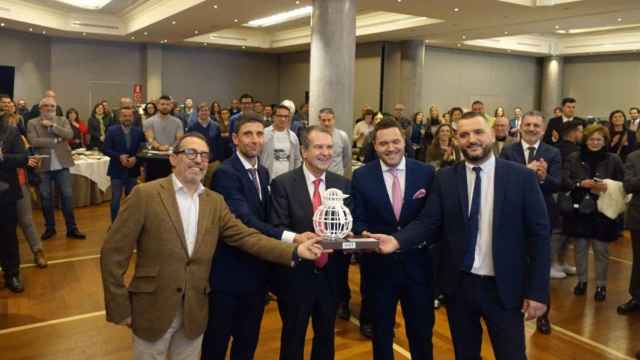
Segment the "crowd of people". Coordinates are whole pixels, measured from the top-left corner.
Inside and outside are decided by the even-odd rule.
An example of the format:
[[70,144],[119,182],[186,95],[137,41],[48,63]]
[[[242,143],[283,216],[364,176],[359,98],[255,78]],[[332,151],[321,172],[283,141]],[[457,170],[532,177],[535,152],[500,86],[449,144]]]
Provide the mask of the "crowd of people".
[[[617,307],[621,316],[640,311],[640,196],[627,201],[625,195],[640,192],[639,108],[612,111],[607,122],[576,117],[576,99],[565,98],[547,121],[541,113],[516,107],[510,117],[501,106],[490,116],[481,101],[474,101],[468,110],[456,106],[442,114],[435,105],[408,118],[403,105],[397,103],[389,114],[366,107],[354,122],[353,137],[336,127],[336,115],[330,107],[322,108],[310,122],[307,103],[297,108],[291,99],[268,105],[244,93],[225,107],[215,101],[196,104],[189,97],[180,105],[168,95],[138,106],[124,96],[115,110],[105,100],[96,103],[86,123],[75,108],[64,112],[51,89],[30,110],[25,102],[0,95],[0,204],[11,213],[1,220],[2,264],[7,289],[21,293],[16,225],[22,229],[39,267],[47,267],[41,241],[55,236],[53,185],[57,186],[68,238],[84,239],[75,221],[71,187],[72,149],[97,149],[110,158],[107,176],[111,177],[111,224],[102,251],[101,263],[108,321],[132,327],[136,359],[178,358],[224,359],[229,347],[232,359],[252,358],[258,343],[264,306],[270,292],[276,295],[282,325],[280,359],[303,359],[307,323],[314,325],[311,359],[333,359],[335,318],[350,319],[349,265],[356,261],[360,267],[360,332],[372,341],[374,359],[392,359],[396,307],[401,304],[412,359],[433,359],[432,330],[435,310],[445,303],[457,359],[479,358],[482,337],[481,318],[487,323],[496,359],[525,358],[524,319],[536,319],[539,333],[551,333],[549,280],[576,275],[575,297],[587,293],[589,247],[593,248],[596,279],[593,300],[606,301],[610,242],[619,240],[624,229],[630,229],[634,256],[629,301]],[[323,203],[322,193],[332,187],[351,195],[346,201],[353,215],[353,233],[378,240],[378,252],[351,253],[323,251],[314,232],[312,215]],[[143,148],[167,153],[171,166],[167,175],[154,181],[137,156]],[[36,190],[45,220],[44,233],[38,238],[33,221],[30,186]],[[137,258],[132,282],[127,287],[122,277],[136,248]],[[573,242],[575,267],[566,262]]]

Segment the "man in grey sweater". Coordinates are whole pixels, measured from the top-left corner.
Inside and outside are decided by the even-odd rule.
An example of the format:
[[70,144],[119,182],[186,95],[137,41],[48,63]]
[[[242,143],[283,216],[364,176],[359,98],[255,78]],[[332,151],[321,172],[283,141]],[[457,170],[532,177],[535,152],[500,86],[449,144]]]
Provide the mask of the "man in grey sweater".
[[324,108],[319,111],[319,123],[322,128],[324,128],[332,133],[333,141],[333,156],[331,165],[328,170],[343,176],[350,177],[351,173],[351,157],[352,153],[351,142],[347,134],[342,130],[335,128],[335,114],[332,108]]

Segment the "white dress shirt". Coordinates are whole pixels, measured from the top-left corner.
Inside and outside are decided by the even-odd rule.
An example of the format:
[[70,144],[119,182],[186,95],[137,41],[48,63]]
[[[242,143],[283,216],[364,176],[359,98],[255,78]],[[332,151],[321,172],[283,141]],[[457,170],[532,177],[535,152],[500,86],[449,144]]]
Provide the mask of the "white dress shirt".
[[[255,166],[251,165],[249,161],[238,151],[236,151],[239,158],[244,167],[247,171],[247,175],[253,183],[249,170],[254,169],[257,171],[255,172],[258,184],[258,195],[260,200],[262,201],[261,185],[259,176],[258,169],[259,162],[257,160]],[[296,233],[284,230],[282,235],[281,240],[288,243],[293,243]]]
[[181,219],[189,257],[193,252],[196,240],[197,234],[199,210],[199,196],[205,189],[203,185],[199,182],[197,191],[192,195],[189,194],[184,186],[177,178],[173,173],[171,176]]
[[495,276],[493,256],[492,248],[493,244],[493,233],[494,189],[495,167],[495,158],[493,154],[483,164],[475,165],[465,162],[467,179],[468,203],[468,212],[470,212],[476,175],[472,168],[478,165],[482,169],[480,173],[481,179],[481,203],[479,217],[479,226],[473,265],[471,272],[478,275]]
[[[313,202],[313,196],[315,188],[313,181],[317,178],[307,169],[306,164],[303,164],[303,171],[311,202]],[[322,199],[323,194],[326,190],[326,171],[321,176],[322,181],[320,182],[319,191]]]
[[[384,180],[386,189],[391,205],[393,202],[392,196],[393,176],[390,172],[391,167],[387,166],[381,159],[380,162]],[[400,163],[395,167],[398,171],[397,174],[400,184],[402,196],[404,200],[406,177],[406,159],[407,158],[403,157]]]
[[575,117],[568,118],[563,115],[562,116],[563,123],[565,123],[573,120],[574,118]]
[[535,155],[540,145],[540,140],[537,140],[539,141],[532,145],[531,145],[527,143],[523,140],[521,140],[521,144],[523,148],[525,163],[526,164],[530,163],[529,162],[528,155],[529,157],[529,152],[528,148],[532,146],[535,148],[534,153]]

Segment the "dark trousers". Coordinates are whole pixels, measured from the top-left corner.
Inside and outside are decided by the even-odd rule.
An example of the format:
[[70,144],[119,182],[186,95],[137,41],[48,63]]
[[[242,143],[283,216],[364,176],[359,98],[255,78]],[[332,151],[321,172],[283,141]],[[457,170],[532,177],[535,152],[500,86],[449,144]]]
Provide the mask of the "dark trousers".
[[465,273],[461,285],[454,294],[447,296],[447,312],[455,353],[457,360],[481,360],[482,329],[480,320],[484,319],[488,329],[496,360],[513,360],[526,359],[524,332],[524,319],[519,307],[511,309],[506,309],[502,306],[499,296],[496,283],[494,277],[484,277]]
[[351,254],[346,254],[342,252],[338,252],[331,256],[336,256],[337,272],[337,303],[340,304],[344,303],[348,305],[350,301],[351,297],[349,284],[348,280],[349,274],[349,268],[350,264]]
[[72,193],[72,179],[68,168],[64,168],[59,170],[47,171],[40,173],[41,182],[39,186],[39,191],[46,229],[55,230],[55,211],[53,201],[53,184],[54,182],[57,187],[61,201],[61,207],[64,217],[66,225],[66,229],[68,233],[77,229],[73,208]]
[[259,339],[260,327],[264,311],[265,293],[237,295],[219,292],[212,293],[209,304],[209,319],[207,328],[204,334],[201,358],[208,360],[225,360],[230,339],[234,338],[231,347],[230,359],[237,360],[253,359]]
[[310,316],[311,318],[314,336],[312,345],[311,360],[330,360],[334,359],[335,348],[334,343],[334,329],[336,313],[336,301],[329,284],[326,271],[322,270],[317,272],[305,285],[299,287],[307,290],[303,292],[295,290],[297,284],[290,284],[291,289],[285,298],[278,298],[279,308],[283,315],[283,328],[281,337],[280,360],[304,360],[304,354],[305,336]]
[[393,359],[393,340],[397,305],[400,301],[405,322],[406,334],[412,359],[417,360],[433,359],[432,330],[434,324],[433,301],[433,294],[428,284],[415,282],[405,273],[404,264],[400,262],[395,264],[388,270],[390,278],[385,281],[380,281],[374,284],[368,284],[371,288],[369,293],[371,304],[373,332],[373,358],[377,360],[384,360]]
[[111,189],[112,193],[111,208],[111,221],[114,222],[117,216],[119,210],[122,194],[124,191],[125,196],[128,196],[137,182],[137,178],[130,178],[120,179],[111,177]]
[[367,268],[368,264],[367,260],[365,256],[359,256],[360,272],[360,284],[361,304],[361,308],[359,318],[360,326],[371,324],[372,313],[371,304],[371,295],[369,291],[371,287],[368,283],[369,276]]
[[17,235],[17,214],[16,204],[14,203],[10,205],[2,204],[3,212],[7,211],[2,215],[3,219],[0,219],[0,265],[4,273],[5,279],[19,275],[19,268],[20,262],[19,249]]
[[633,253],[632,271],[631,276],[629,288],[630,295],[637,301],[640,301],[640,230],[632,230],[631,234]]

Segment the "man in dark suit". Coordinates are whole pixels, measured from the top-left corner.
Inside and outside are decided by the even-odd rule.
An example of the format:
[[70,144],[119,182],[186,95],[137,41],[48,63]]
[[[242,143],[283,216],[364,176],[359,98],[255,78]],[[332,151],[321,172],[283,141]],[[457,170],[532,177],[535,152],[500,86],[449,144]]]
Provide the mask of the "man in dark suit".
[[[280,353],[280,360],[302,360],[304,356],[304,347],[306,330],[311,316],[314,335],[311,356],[312,360],[334,359],[334,328],[336,313],[336,295],[339,260],[337,254],[327,254],[317,261],[303,261],[293,269],[281,269],[276,276],[276,292],[283,322]],[[327,171],[331,164],[333,153],[333,142],[331,133],[317,126],[311,126],[303,133],[301,150],[304,162],[302,166],[276,177],[272,182],[271,187],[273,201],[272,222],[275,226],[286,228],[298,233],[314,231],[312,219],[315,210],[322,204],[322,194],[326,189],[335,188],[348,195],[350,189],[348,179]]]
[[520,165],[494,157],[491,148],[494,138],[490,127],[480,113],[467,113],[459,120],[457,138],[466,161],[440,171],[435,180],[426,206],[420,217],[393,236],[378,234],[370,235],[379,240],[380,251],[386,253],[411,249],[425,241],[432,242],[441,238],[440,286],[447,297],[447,311],[456,357],[460,359],[479,359],[482,339],[481,317],[486,322],[496,359],[525,359],[524,320],[536,318],[545,312],[549,291],[549,224],[544,200],[534,173]]
[[[203,343],[202,358],[208,360],[225,359],[230,338],[234,337],[231,349],[231,359],[253,359],[258,341],[268,284],[269,264],[265,261],[222,242],[218,246],[213,261],[210,277],[211,288],[209,320]],[[247,226],[253,228],[270,237],[280,239],[285,242],[299,244],[307,238],[316,237],[312,232],[300,235],[271,226],[268,218],[272,208],[269,187],[270,180],[268,170],[259,163],[258,159],[263,143],[264,126],[259,116],[253,112],[241,116],[232,139],[236,147],[236,153],[219,167],[214,174],[211,185],[211,189],[221,194],[224,198],[232,213]]]
[[119,119],[120,110],[124,108],[131,108],[133,111],[133,117],[132,126],[142,129],[142,120],[141,115],[138,111],[133,102],[131,98],[127,97],[120,97],[120,108],[114,112],[114,124],[120,123],[120,117]]
[[[377,360],[393,359],[393,341],[397,304],[401,303],[412,360],[432,359],[433,295],[430,257],[428,249],[423,243],[420,246],[391,254],[362,253],[361,264],[364,278],[366,282],[366,298],[370,305],[373,330],[373,358]],[[392,234],[407,225],[419,215],[423,208],[435,174],[432,166],[404,157],[405,139],[399,124],[391,118],[386,118],[376,125],[371,136],[379,161],[373,161],[355,171],[353,176],[351,189],[353,200],[354,234],[360,234],[365,231],[375,233]]]
[[[560,191],[561,183],[561,155],[559,150],[550,145],[540,142],[544,133],[544,123],[543,116],[540,112],[534,111],[530,111],[523,115],[520,126],[521,141],[507,146],[503,150],[500,158],[515,162],[525,166],[536,173],[540,187],[543,194],[549,218],[549,223],[552,229],[557,225],[555,221],[559,216],[553,195]],[[546,313],[537,319],[537,330],[543,334],[550,334],[551,328],[548,317],[550,302]],[[550,258],[552,262],[556,260],[550,254]]]
[[567,97],[562,100],[562,115],[560,116],[549,119],[545,133],[542,141],[547,144],[557,146],[561,139],[561,132],[562,124],[571,121],[576,121],[585,126],[587,122],[583,119],[575,116],[576,100],[571,97]]
[[110,160],[107,175],[111,177],[111,189],[112,193],[111,208],[111,220],[114,222],[120,207],[120,203],[123,191],[127,197],[137,183],[137,179],[140,175],[140,171],[136,156],[146,140],[142,129],[137,127],[133,126],[134,116],[134,112],[132,108],[121,108],[118,110],[119,124],[110,127],[106,132],[103,150],[105,155],[109,156]]
[[30,160],[21,140],[17,128],[10,126],[5,119],[0,119],[0,207],[2,207],[2,216],[0,216],[0,265],[4,274],[5,287],[17,294],[24,290],[19,274],[20,262],[19,249],[16,231],[17,223],[17,203],[22,197],[16,169],[25,167]]
[[625,163],[624,187],[626,194],[634,194],[628,207],[627,222],[630,231],[632,243],[633,255],[632,269],[629,287],[629,293],[631,297],[628,301],[617,308],[617,312],[622,315],[625,315],[640,311],[640,150],[636,150],[628,156]]

